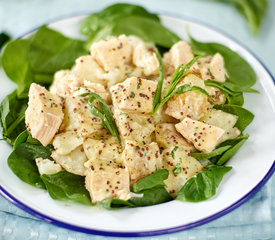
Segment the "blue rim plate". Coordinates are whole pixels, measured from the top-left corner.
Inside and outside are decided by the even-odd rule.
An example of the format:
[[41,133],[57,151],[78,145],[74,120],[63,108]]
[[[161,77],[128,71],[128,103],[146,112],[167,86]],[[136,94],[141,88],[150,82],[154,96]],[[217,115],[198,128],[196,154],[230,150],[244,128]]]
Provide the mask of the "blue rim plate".
[[[78,223],[74,224],[70,221],[63,220],[60,216],[64,213],[58,215],[48,214],[45,210],[33,207],[30,201],[25,199],[19,200],[21,192],[17,194],[16,188],[12,189],[8,186],[0,176],[0,192],[7,200],[28,213],[46,222],[62,227],[81,232],[108,236],[131,237],[140,237],[149,236],[172,233],[196,227],[214,220],[234,210],[253,196],[265,184],[275,171],[274,150],[265,156],[269,159],[266,163],[267,167],[263,168],[262,172],[258,175],[253,172],[256,165],[251,167],[251,171],[257,179],[254,184],[248,186],[249,190],[243,192],[236,197],[231,202],[224,206],[220,205],[220,210],[216,211],[214,209],[206,213],[203,217],[199,217],[194,221],[188,221],[175,223],[164,225],[158,225],[152,226],[148,229],[129,230],[128,226],[121,230],[110,229],[110,226],[104,227],[85,226]],[[257,66],[256,73],[260,76],[261,84],[256,85],[257,90],[261,90],[266,94],[256,97],[246,96],[246,101],[248,101],[248,109],[253,109],[255,113],[265,110],[270,113],[266,113],[266,119],[275,119],[274,109],[272,107],[275,101],[274,95],[269,95],[275,91],[274,84],[275,80],[264,65],[253,53],[229,36],[214,28],[188,18],[183,19],[166,16],[161,16],[165,25],[177,33],[179,26],[183,26],[189,25],[191,34],[196,38],[203,41],[213,41],[213,33],[219,42],[229,41],[225,44],[237,51],[247,59],[252,65]],[[220,190],[215,198],[206,202],[219,205],[220,195],[230,187],[229,182],[235,183],[232,179],[238,177],[239,165],[247,158],[252,157],[245,151],[240,150],[237,156],[243,160],[234,165],[237,160],[235,155],[228,165],[233,165],[236,170],[227,178],[223,182]],[[45,192],[41,190],[37,190],[32,187],[21,182],[14,176],[11,171],[6,170],[12,177],[15,184],[19,184],[27,192],[39,191],[39,193],[34,192],[33,197],[45,201],[49,201],[54,203],[53,208],[65,207],[65,211],[69,210],[67,204],[55,204],[55,201],[48,198],[44,199]],[[172,211],[175,203],[177,208],[187,203],[173,201],[155,206],[135,209],[134,215],[138,211],[142,212],[146,211],[150,212],[153,208],[159,212],[169,203]],[[49,26],[61,30],[66,24],[70,26],[71,22],[79,21],[80,16],[75,16],[50,23]],[[259,137],[268,130],[262,128],[263,132],[259,134],[257,130],[262,121],[258,119],[253,127],[249,127],[248,131],[251,135],[250,140],[257,136],[260,144],[265,144]],[[210,37],[205,36],[201,38],[198,30],[204,32],[209,32]],[[208,205],[202,205],[193,203],[187,207],[199,206],[197,210]],[[4,146],[6,155],[12,150],[8,146]],[[256,99],[259,103],[258,109],[254,107]],[[126,214],[132,210],[121,210]],[[248,151],[252,151],[249,148],[252,142],[247,145]],[[182,34],[180,36],[187,40],[186,35]],[[88,207],[82,207],[80,212],[86,209]],[[118,211],[111,211],[110,215],[114,214]],[[68,206],[74,209],[74,204]],[[164,217],[169,219],[169,214]],[[261,103],[261,98],[265,98],[262,102]],[[0,97],[5,97],[3,93]],[[247,177],[252,177],[248,173]],[[142,216],[137,215],[137,219]],[[110,220],[108,215],[106,219]],[[32,33],[35,29],[28,33]],[[269,89],[272,82],[272,87]],[[14,88],[11,85],[10,89]]]

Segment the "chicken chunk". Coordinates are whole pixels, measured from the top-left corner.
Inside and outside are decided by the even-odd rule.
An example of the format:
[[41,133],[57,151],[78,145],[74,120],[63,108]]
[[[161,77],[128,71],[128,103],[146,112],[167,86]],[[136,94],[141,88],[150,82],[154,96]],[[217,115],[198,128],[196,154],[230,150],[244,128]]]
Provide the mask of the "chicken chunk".
[[35,159],[37,167],[38,167],[38,172],[39,170],[40,175],[47,174],[54,174],[62,170],[62,168],[59,164],[54,162],[54,161],[48,159],[44,159],[40,157]]
[[52,140],[57,131],[58,131],[63,119],[64,115],[62,110],[63,106],[63,102],[62,98],[55,95],[49,92],[43,87],[37,84],[32,83],[30,87],[29,94],[29,98],[28,107],[25,113],[25,119],[27,128],[31,134],[33,138],[39,140],[43,146],[47,146]]
[[183,121],[175,125],[176,128],[178,132],[182,134],[185,138],[193,143],[196,149],[205,153],[208,153],[212,151],[220,141],[220,140],[223,135],[225,131],[221,128],[198,121],[190,119],[191,118],[184,118]]
[[234,127],[238,119],[238,116],[218,110],[214,109],[210,109],[207,113],[201,120],[202,121],[206,123],[223,129],[225,132],[221,138],[219,142],[222,142],[228,139],[232,139],[237,137],[240,135],[240,131],[238,128]]
[[117,37],[111,37],[108,39],[104,39],[92,44],[91,49],[91,55],[104,70],[106,72],[110,71],[115,68],[124,69],[125,65],[126,64],[130,63],[132,58],[132,47],[128,42],[127,38],[125,35],[121,35]]
[[224,65],[224,60],[221,54],[218,53],[213,56],[203,57],[205,58],[200,58],[197,62],[197,64],[201,72],[203,80],[212,80],[220,82],[225,82],[226,80],[226,76],[227,74]]
[[157,143],[153,142],[149,144],[145,145],[141,145],[134,141],[128,141],[128,139],[125,143],[125,148],[123,152],[122,158],[124,159],[125,164],[129,171],[130,175],[130,184],[132,185],[141,179],[153,173],[157,170],[161,168],[162,163],[162,159],[160,153]]
[[67,171],[74,174],[83,176],[87,174],[85,174],[86,169],[84,166],[84,164],[87,160],[87,158],[84,152],[83,146],[79,146],[71,152],[69,154],[63,155],[58,154],[57,151],[53,151],[51,157]]
[[137,114],[131,113],[127,113],[118,109],[114,109],[114,115],[115,119],[123,144],[125,140],[133,140],[139,143],[140,144],[150,143],[152,140],[152,134],[155,129],[155,128],[152,117],[149,115]]
[[130,193],[129,174],[127,169],[118,165],[114,163],[107,163],[104,161],[99,161],[94,163],[87,171],[87,174],[85,180],[87,189],[90,193],[91,197],[93,203],[99,202],[103,200],[115,198],[127,201],[130,197]]
[[199,172],[203,170],[203,166],[201,165],[199,161],[192,157],[187,155],[184,148],[178,147],[179,148],[171,147],[166,149],[162,152],[164,168],[168,170],[169,174],[168,178],[164,182],[166,186],[166,190],[174,197],[176,197],[178,193],[187,180],[188,180],[193,176]]
[[168,123],[162,123],[164,124],[160,124],[156,125],[156,131],[155,129],[156,137],[156,141],[159,145],[160,147],[165,148],[173,147],[177,146],[185,150],[186,154],[187,153],[195,151],[193,144],[189,143],[186,139],[182,137],[182,135],[177,132],[175,127],[174,124]]
[[114,107],[124,111],[135,113],[150,114],[152,111],[154,95],[157,87],[157,82],[152,81],[143,79],[138,77],[132,77],[127,79],[122,83],[115,85],[110,88]]

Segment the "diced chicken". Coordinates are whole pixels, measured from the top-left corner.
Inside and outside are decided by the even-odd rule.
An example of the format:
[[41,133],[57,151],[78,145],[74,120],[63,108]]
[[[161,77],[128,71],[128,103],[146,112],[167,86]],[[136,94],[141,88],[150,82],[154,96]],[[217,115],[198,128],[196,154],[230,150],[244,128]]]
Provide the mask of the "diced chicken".
[[56,95],[49,92],[43,87],[37,84],[32,83],[30,87],[29,94],[29,98],[28,107],[25,113],[25,119],[27,127],[33,138],[38,140],[45,146],[49,144],[58,130],[62,122],[64,115],[62,109],[63,105],[63,101],[61,97],[56,96]]
[[83,138],[79,136],[78,135],[75,131],[65,131],[55,136],[54,140],[53,141],[53,145],[57,154],[61,155],[65,155],[70,153],[72,151],[78,147],[83,144]]
[[152,117],[150,115],[127,113],[118,109],[114,109],[114,115],[116,122],[123,144],[125,140],[133,140],[139,143],[139,144],[143,144],[152,142],[152,134],[155,129],[155,128]]
[[202,121],[208,124],[213,125],[217,127],[222,128],[225,132],[220,140],[220,142],[222,142],[228,139],[232,139],[237,137],[240,135],[240,131],[238,128],[234,127],[238,119],[238,116],[218,110],[214,109],[210,109],[207,113],[201,120]]
[[44,159],[40,157],[35,159],[37,167],[38,167],[38,172],[39,170],[40,175],[47,174],[54,174],[62,170],[61,166],[53,161],[48,159]]
[[74,174],[83,176],[87,174],[85,174],[86,169],[84,166],[84,164],[87,160],[87,158],[84,152],[83,146],[79,146],[71,152],[69,154],[63,155],[58,154],[57,151],[53,151],[51,157],[67,171]]
[[[207,96],[199,91],[197,90],[193,90],[195,91],[191,91],[173,96],[167,103],[167,107],[165,111],[166,114],[180,120],[184,119],[185,117],[189,117],[196,120],[200,119],[207,111]],[[193,74],[189,74],[179,83],[177,87],[186,84],[194,86],[197,86],[204,89],[205,88],[204,83],[204,81]]]
[[77,133],[78,136],[82,137],[86,137],[95,132],[100,131],[104,128],[101,124],[101,120],[93,115],[92,114],[88,105],[87,100],[90,97],[70,96],[72,95],[65,97],[65,116],[63,124],[62,123],[62,128],[63,128],[69,131],[73,131]]
[[159,73],[159,63],[156,55],[154,51],[151,51],[147,49],[144,43],[140,43],[134,48],[133,55],[133,63],[138,67],[142,68],[144,75],[147,76],[154,75]]
[[[215,104],[219,105],[224,104],[225,104],[226,100],[226,98],[224,94],[217,88],[209,86],[205,86],[205,89],[211,97],[215,100]],[[212,101],[208,99],[208,107],[210,107],[210,109],[213,105]]]
[[129,171],[130,177],[130,184],[132,185],[138,181],[139,180],[153,173],[157,170],[161,168],[162,162],[162,157],[161,157],[158,145],[154,142],[151,143],[146,145],[142,145],[142,146],[134,141],[126,141],[125,144],[125,148],[123,152],[123,157],[125,164]]
[[177,146],[184,150],[185,150],[186,153],[189,153],[195,151],[194,145],[186,141],[186,139],[182,137],[182,135],[177,132],[175,128],[174,124],[168,123],[162,123],[164,124],[160,124],[156,125],[156,131],[155,129],[156,137],[156,141],[159,145],[160,147],[165,148],[173,147]]
[[127,38],[125,35],[121,35],[117,37],[111,37],[108,39],[104,39],[92,44],[91,49],[91,55],[106,72],[110,71],[115,68],[124,69],[125,65],[131,62],[132,54],[132,47],[128,42]]
[[184,118],[183,121],[175,125],[176,128],[178,132],[182,134],[185,138],[193,143],[196,149],[205,153],[208,153],[212,151],[220,141],[220,140],[223,135],[225,131],[221,128],[188,118]]
[[151,81],[136,77],[132,77],[127,79],[122,83],[115,85],[110,88],[114,107],[127,112],[147,114],[151,113],[152,111],[154,95],[157,87],[157,82]]
[[218,53],[213,56],[209,56],[202,58],[200,58],[197,62],[197,64],[201,72],[202,76],[202,78],[205,80],[211,80],[221,82],[225,82],[226,80],[226,76],[227,74],[224,65],[224,60],[221,54]]
[[164,182],[166,186],[166,190],[174,197],[176,197],[179,191],[185,183],[188,180],[193,176],[199,172],[203,170],[203,166],[194,158],[187,155],[184,149],[180,147],[178,148],[171,147],[169,148],[164,150],[162,154],[164,167],[165,168],[169,171],[169,175],[167,180],[164,181]]
[[130,197],[130,193],[129,174],[126,168],[121,167],[114,163],[107,163],[104,161],[97,161],[87,170],[87,174],[85,180],[87,189],[90,193],[91,197],[93,203],[108,199],[116,198],[127,201]]
[[[93,162],[94,161],[116,162],[117,164],[121,164],[121,157],[122,149],[120,144],[111,136],[109,136],[109,137],[98,140],[90,138],[87,138],[84,142],[83,147],[87,158]],[[89,167],[90,163],[90,161],[89,162],[84,166]]]

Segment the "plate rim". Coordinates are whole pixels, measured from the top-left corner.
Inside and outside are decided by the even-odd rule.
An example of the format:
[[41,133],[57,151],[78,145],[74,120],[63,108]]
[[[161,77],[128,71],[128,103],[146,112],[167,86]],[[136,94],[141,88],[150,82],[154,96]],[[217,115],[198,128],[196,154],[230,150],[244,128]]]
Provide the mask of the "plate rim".
[[[197,227],[217,219],[236,209],[255,195],[265,184],[271,177],[275,171],[275,159],[272,165],[269,170],[263,178],[255,187],[240,199],[229,206],[218,212],[197,221],[186,224],[179,226],[156,230],[123,232],[115,231],[100,230],[89,228],[79,226],[64,222],[42,213],[28,206],[19,200],[11,194],[0,185],[0,194],[7,200],[17,207],[37,218],[44,221],[44,222],[53,224],[53,225],[72,230],[85,233],[105,236],[124,237],[142,237],[169,234]],[[186,20],[193,23],[198,24],[209,29],[214,31],[224,36],[238,45],[244,49],[258,61],[263,68],[273,81],[273,84],[275,84],[275,79],[270,71],[259,57],[251,50],[239,41],[227,33],[217,27],[213,26],[198,19],[193,18],[188,16],[181,15],[176,13],[169,13],[165,11],[159,11],[157,14],[160,16],[168,17],[180,20]],[[78,14],[70,14],[55,18],[42,25],[47,25],[71,18],[77,17],[86,16],[92,13],[83,12]],[[21,38],[37,30],[40,26],[36,26],[23,34],[19,35],[16,39]]]

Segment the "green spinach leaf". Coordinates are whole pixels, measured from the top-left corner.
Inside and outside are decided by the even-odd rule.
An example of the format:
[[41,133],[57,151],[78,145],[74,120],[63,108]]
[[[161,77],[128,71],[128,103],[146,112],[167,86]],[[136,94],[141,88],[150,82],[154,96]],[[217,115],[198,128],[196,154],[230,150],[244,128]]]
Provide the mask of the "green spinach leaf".
[[107,199],[109,200],[104,200],[98,203],[100,205],[105,208],[110,210],[114,209],[118,209],[131,207],[135,207],[135,205],[134,205],[128,201],[126,201],[119,199]]
[[206,168],[204,171],[199,173],[188,180],[181,189],[178,194],[176,198],[176,200],[192,202],[198,202],[206,200],[214,196],[216,192],[216,190],[220,183],[224,175],[232,169],[231,167],[223,166],[213,166]]
[[92,205],[89,193],[86,189],[85,186],[85,177],[77,175],[72,174],[66,171],[61,171],[57,173],[49,175],[43,174],[41,177],[51,197],[56,200],[65,201],[69,201],[76,202],[88,205]]
[[192,153],[192,157],[196,158],[197,160],[208,159],[209,159],[216,156],[220,155],[225,152],[230,148],[231,148],[231,145],[226,145],[228,146],[224,146],[219,148],[214,149],[212,152],[208,153],[202,153],[198,152],[196,153]]
[[10,40],[10,36],[7,34],[3,32],[1,33],[0,34],[0,48],[8,41]]

